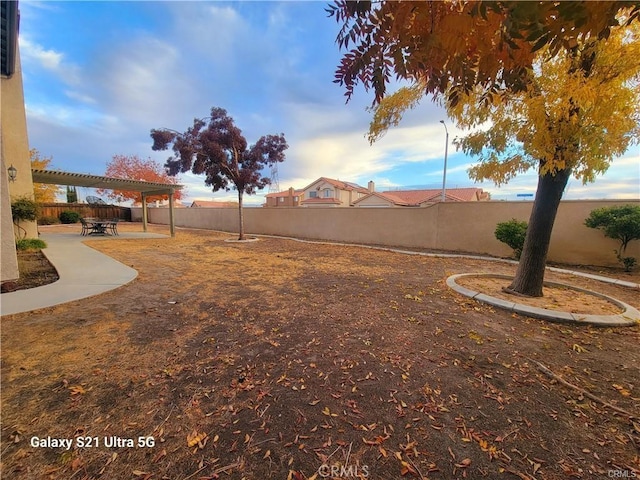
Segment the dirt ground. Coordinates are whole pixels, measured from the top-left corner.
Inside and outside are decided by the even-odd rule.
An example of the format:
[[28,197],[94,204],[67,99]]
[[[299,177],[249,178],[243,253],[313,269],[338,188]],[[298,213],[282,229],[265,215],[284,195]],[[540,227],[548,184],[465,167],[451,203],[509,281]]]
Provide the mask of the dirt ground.
[[[139,276],[130,284],[92,298],[2,318],[2,429],[1,433],[2,479],[293,479],[348,478],[393,479],[557,479],[632,478],[640,474],[640,327],[600,328],[552,324],[481,305],[446,288],[445,281],[450,274],[478,272],[513,274],[513,265],[485,261],[421,257],[354,247],[321,245],[269,238],[250,243],[229,243],[230,234],[180,229],[176,238],[87,240],[88,245],[138,270]],[[639,291],[565,275],[548,274],[546,278],[596,290],[640,308]],[[614,271],[615,276],[637,282],[639,278]],[[119,230],[141,228],[125,224]],[[66,227],[47,227],[49,233]]]
[[20,278],[14,281],[7,282],[3,282],[1,286],[2,293],[7,292],[33,288],[55,282],[59,277],[56,270],[40,250],[17,251],[18,265],[20,273]]

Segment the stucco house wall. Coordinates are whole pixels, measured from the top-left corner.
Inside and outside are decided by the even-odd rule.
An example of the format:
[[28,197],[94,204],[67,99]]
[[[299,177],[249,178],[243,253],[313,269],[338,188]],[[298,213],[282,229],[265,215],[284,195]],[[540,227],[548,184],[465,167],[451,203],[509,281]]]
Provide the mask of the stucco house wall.
[[[18,278],[18,270],[14,239],[23,233],[13,226],[10,204],[12,199],[24,196],[33,199],[33,185],[32,181],[22,77],[19,50],[16,50],[16,58],[15,71],[11,77],[1,76],[0,81],[0,153],[2,168],[2,181],[0,185],[1,205],[1,243],[0,259],[2,263],[1,274],[2,281]],[[25,229],[27,238],[37,238],[38,234],[36,222],[22,222],[21,226]],[[9,182],[7,170],[12,164],[17,171],[17,179],[13,182]]]
[[19,275],[11,212],[10,199],[8,189],[8,181],[4,159],[2,159],[1,166],[3,174],[0,177],[0,211],[2,214],[0,216],[0,258],[1,262],[0,271],[0,281],[5,281],[17,279]]
[[357,207],[396,207],[396,205],[390,200],[381,195],[373,193],[357,201],[354,206]]
[[[362,186],[359,190],[350,186],[342,188],[339,181],[334,182],[330,179],[326,179],[322,177],[303,189],[301,204],[304,207],[350,207],[355,201],[369,193]],[[314,192],[317,197],[311,197]]]

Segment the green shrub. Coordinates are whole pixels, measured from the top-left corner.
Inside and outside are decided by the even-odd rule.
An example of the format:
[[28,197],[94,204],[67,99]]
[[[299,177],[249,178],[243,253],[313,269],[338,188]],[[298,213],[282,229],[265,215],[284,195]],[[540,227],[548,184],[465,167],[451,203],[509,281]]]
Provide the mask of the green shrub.
[[26,237],[27,231],[19,224],[23,221],[35,221],[39,212],[39,206],[34,200],[26,196],[24,196],[12,200],[11,207],[13,224],[14,223],[18,229],[22,231],[22,238]]
[[40,250],[47,247],[46,243],[40,239],[27,238],[25,239],[21,239],[16,241],[16,250]]
[[637,261],[635,257],[621,257],[618,253],[618,258],[619,260],[623,265],[625,271],[627,272],[631,272],[634,266],[636,265]]
[[57,217],[53,216],[41,216],[43,217],[39,217],[37,221],[39,225],[51,225],[60,223],[60,221]]
[[625,271],[631,271],[637,260],[633,257],[623,257],[627,246],[630,241],[640,239],[640,206],[636,205],[625,205],[621,206],[605,207],[591,211],[589,217],[586,218],[585,223],[586,227],[601,229],[606,237],[620,241],[620,248],[614,251],[619,261],[623,264]]
[[33,200],[25,196],[14,199],[11,204],[12,217],[14,222],[23,220],[28,221],[32,221],[36,220],[38,214],[39,208],[37,203]]
[[67,210],[60,213],[60,219],[61,223],[66,224],[70,224],[77,223],[80,221],[81,215],[78,213],[74,211]]
[[517,220],[517,219],[508,220],[510,221],[498,223],[495,230],[495,237],[500,241],[506,244],[514,250],[514,255],[516,259],[519,259],[522,252],[523,247],[526,235],[527,226],[527,222]]

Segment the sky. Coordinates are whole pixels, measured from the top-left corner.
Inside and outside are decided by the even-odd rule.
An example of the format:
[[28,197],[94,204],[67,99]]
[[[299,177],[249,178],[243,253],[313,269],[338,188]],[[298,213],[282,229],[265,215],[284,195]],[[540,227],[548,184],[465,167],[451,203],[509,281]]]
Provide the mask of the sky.
[[[537,177],[534,171],[519,176],[499,188],[490,182],[473,183],[466,171],[476,160],[456,151],[451,141],[464,133],[449,120],[444,109],[427,99],[405,115],[404,121],[371,146],[367,141],[372,93],[359,88],[347,104],[343,88],[332,81],[342,53],[335,41],[339,26],[325,11],[327,2],[305,1],[178,2],[44,1],[21,1],[19,38],[30,148],[36,148],[42,157],[52,157],[51,169],[102,175],[113,155],[136,155],[164,163],[172,151],[153,152],[150,129],[162,127],[184,132],[196,118],[206,117],[213,106],[226,109],[251,145],[263,135],[284,133],[289,145],[285,162],[278,165],[277,179],[280,189],[303,188],[322,176],[365,185],[372,179],[378,191],[402,188],[442,188],[446,138],[444,120],[449,133],[446,181],[447,188],[480,186],[499,200],[522,200],[535,193]],[[572,178],[565,192],[564,199],[640,198],[640,150],[636,144],[621,157],[614,160],[606,174],[586,186]],[[187,190],[182,202],[197,200],[237,201],[237,192],[212,192],[200,175],[180,174],[180,181]],[[244,199],[247,206],[264,204],[267,189]],[[96,194],[92,189],[78,189],[79,197]]]

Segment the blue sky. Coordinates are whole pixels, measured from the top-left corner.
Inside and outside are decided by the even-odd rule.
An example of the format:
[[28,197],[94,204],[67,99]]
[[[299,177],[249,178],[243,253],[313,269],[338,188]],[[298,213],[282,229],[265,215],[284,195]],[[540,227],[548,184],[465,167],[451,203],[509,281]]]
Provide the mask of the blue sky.
[[[252,144],[265,134],[284,133],[289,145],[286,161],[278,166],[280,190],[304,187],[321,176],[364,184],[373,179],[378,191],[405,186],[442,187],[445,132],[440,120],[446,120],[451,139],[462,133],[448,120],[444,110],[428,100],[407,114],[402,124],[372,146],[366,141],[372,95],[361,88],[347,105],[341,88],[332,82],[341,54],[335,42],[338,26],[325,12],[326,2],[84,2],[24,1],[20,1],[20,45],[30,148],[37,148],[43,157],[53,157],[51,168],[83,173],[103,174],[113,155],[136,155],[163,163],[171,152],[152,152],[151,128],[186,129],[195,118],[205,117],[213,106],[225,108]],[[571,179],[564,198],[639,198],[640,152],[636,145],[622,157],[615,160],[607,173],[588,186]],[[465,172],[474,161],[449,146],[447,187],[479,186],[491,192],[494,199],[517,199],[518,194],[535,193],[537,179],[535,173],[524,175],[497,189],[492,183],[474,184]],[[236,200],[236,192],[212,192],[197,175],[183,174],[180,179],[187,189],[186,200]],[[244,201],[256,205],[263,203],[265,191]],[[81,189],[80,197],[93,194],[90,189]]]

